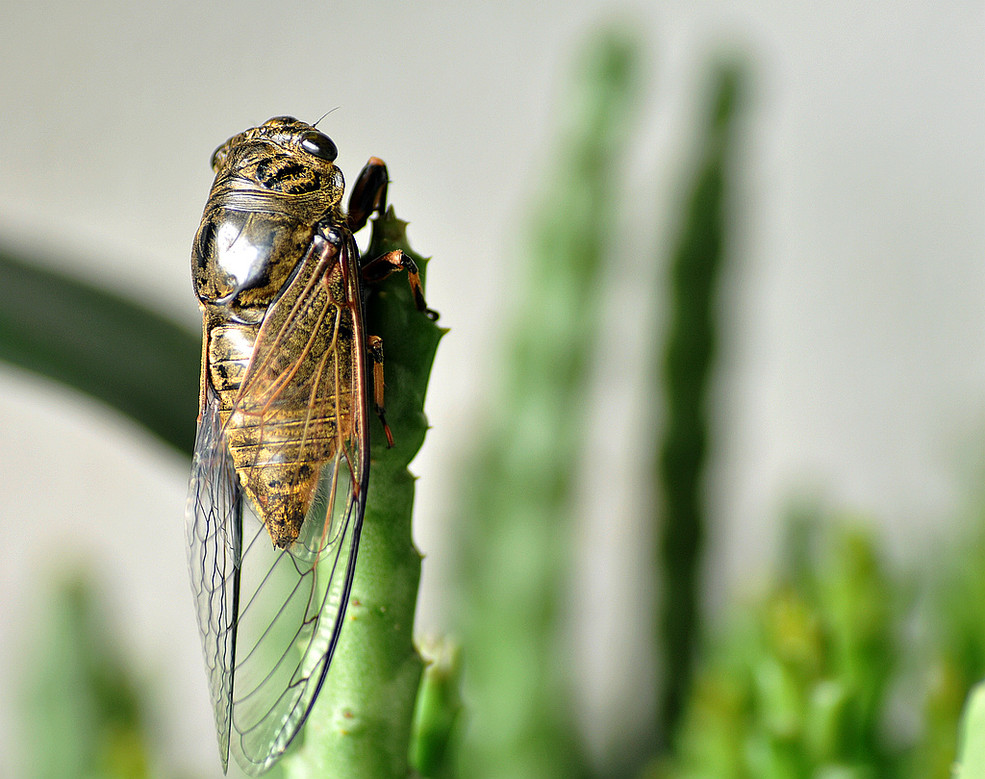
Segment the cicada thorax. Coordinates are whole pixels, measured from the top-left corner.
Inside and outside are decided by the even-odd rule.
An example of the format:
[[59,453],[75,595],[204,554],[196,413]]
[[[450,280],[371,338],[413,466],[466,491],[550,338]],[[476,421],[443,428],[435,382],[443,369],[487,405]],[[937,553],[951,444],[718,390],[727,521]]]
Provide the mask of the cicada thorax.
[[193,249],[193,281],[204,311],[206,340],[203,362],[203,398],[207,381],[218,398],[224,438],[240,484],[277,547],[288,548],[298,537],[325,468],[354,435],[354,404],[359,403],[355,359],[360,304],[354,278],[358,272],[356,249],[339,208],[343,187],[341,175],[332,163],[269,141],[259,127],[259,138],[238,136],[217,151],[217,175]]

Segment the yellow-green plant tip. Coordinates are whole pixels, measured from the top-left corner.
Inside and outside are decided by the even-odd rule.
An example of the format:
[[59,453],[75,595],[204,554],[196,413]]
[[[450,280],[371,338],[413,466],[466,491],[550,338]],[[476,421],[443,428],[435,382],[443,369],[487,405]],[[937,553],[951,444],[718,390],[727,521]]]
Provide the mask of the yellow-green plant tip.
[[452,777],[453,769],[450,753],[452,732],[458,721],[462,708],[460,693],[461,652],[457,642],[444,638],[421,642],[420,651],[426,662],[416,705],[411,751],[411,764],[421,777]]
[[956,779],[980,779],[985,776],[985,684],[980,683],[973,688],[966,704],[960,727],[960,739],[959,752],[954,775]]

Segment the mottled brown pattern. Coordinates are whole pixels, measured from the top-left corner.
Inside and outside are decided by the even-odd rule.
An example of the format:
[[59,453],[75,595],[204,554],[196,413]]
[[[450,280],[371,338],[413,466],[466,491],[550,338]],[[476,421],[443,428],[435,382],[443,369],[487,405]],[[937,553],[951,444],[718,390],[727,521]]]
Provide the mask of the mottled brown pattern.
[[324,467],[357,436],[355,417],[363,384],[358,255],[339,205],[343,194],[343,177],[331,161],[307,152],[301,143],[318,132],[298,121],[280,117],[232,138],[214,154],[216,177],[193,248],[193,280],[204,314],[203,395],[208,381],[219,396],[223,432],[242,488],[264,522],[275,546],[285,549],[297,539]]

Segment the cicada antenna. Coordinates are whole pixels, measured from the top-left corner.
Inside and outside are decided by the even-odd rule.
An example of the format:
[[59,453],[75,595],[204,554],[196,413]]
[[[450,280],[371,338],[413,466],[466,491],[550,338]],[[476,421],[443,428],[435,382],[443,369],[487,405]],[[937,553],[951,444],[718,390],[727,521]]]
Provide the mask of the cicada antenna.
[[340,106],[335,106],[327,111],[319,117],[320,118],[311,125],[316,128],[318,124],[328,115],[336,110],[340,109]]

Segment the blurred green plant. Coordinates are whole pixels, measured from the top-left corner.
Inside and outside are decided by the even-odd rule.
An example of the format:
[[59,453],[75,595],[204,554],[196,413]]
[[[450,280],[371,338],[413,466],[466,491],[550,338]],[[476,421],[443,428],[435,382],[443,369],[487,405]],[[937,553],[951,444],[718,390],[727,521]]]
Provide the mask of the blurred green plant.
[[504,399],[460,477],[461,533],[459,625],[465,650],[465,693],[468,704],[468,725],[462,742],[460,775],[479,779],[586,775],[587,767],[573,708],[573,661],[565,637],[575,518],[574,490],[581,456],[594,346],[604,324],[599,294],[607,274],[608,246],[615,230],[618,176],[635,107],[639,75],[638,46],[621,34],[607,33],[594,40],[578,65],[578,73],[562,105],[572,113],[557,147],[557,168],[546,177],[548,185],[534,214],[534,226],[522,277],[510,286],[518,300],[506,336],[507,355],[495,397]]
[[74,388],[101,401],[128,416],[171,445],[190,455],[194,440],[194,421],[198,412],[198,377],[201,354],[200,337],[156,312],[132,300],[49,269],[31,258],[18,258],[11,249],[0,250],[0,288],[4,299],[0,309],[0,359]]
[[954,779],[977,779],[985,775],[985,718],[985,683],[980,683],[973,689],[967,706],[962,718],[960,738],[961,738],[961,748],[957,763],[954,769]]
[[[985,748],[985,727],[975,727],[981,720],[973,697],[968,704],[971,708],[962,717],[962,706],[973,686],[985,676],[985,620],[982,616],[985,592],[985,495],[977,489],[971,510],[958,517],[956,537],[948,544],[931,550],[925,563],[928,569],[924,576],[926,592],[919,606],[920,621],[930,641],[910,651],[919,670],[916,681],[926,693],[923,707],[924,733],[914,750],[908,777],[947,777],[953,768],[960,733],[965,754]],[[985,775],[985,769],[979,775],[964,767],[960,777]],[[977,732],[979,744],[972,743]]]
[[460,694],[461,676],[461,651],[457,644],[448,638],[424,641],[420,649],[426,663],[415,713],[411,755],[411,763],[418,775],[432,779],[451,779],[455,774],[450,752],[454,733],[459,724],[462,705]]
[[42,779],[77,779],[81,777],[100,777],[104,779],[144,779],[149,776],[148,724],[138,682],[112,640],[117,631],[107,620],[88,580],[83,576],[62,580],[50,597],[40,623],[36,646],[32,649],[32,672],[25,681],[23,717],[18,724],[33,747],[20,775]]
[[[891,579],[880,562],[872,537],[848,524],[838,532],[806,532],[808,540],[787,544],[786,572],[762,600],[742,609],[730,630],[709,648],[709,658],[698,675],[672,755],[651,768],[651,776],[669,779],[716,776],[779,779],[799,777],[862,777],[897,776],[893,745],[881,729],[889,705],[888,682],[901,650],[895,598],[900,583]],[[800,519],[796,528],[818,527],[817,517]]]
[[[723,632],[709,641],[677,737],[669,753],[654,761],[645,776],[654,779],[692,779],[716,776],[740,779],[791,779],[801,777],[948,779],[955,767],[957,725],[969,683],[985,674],[983,631],[980,621],[961,622],[954,617],[955,609],[969,612],[984,601],[970,600],[968,586],[981,590],[982,545],[978,542],[946,551],[949,565],[962,559],[977,566],[974,578],[949,573],[940,578],[949,585],[924,591],[924,601],[913,598],[930,577],[894,572],[881,562],[875,538],[857,522],[836,522],[815,512],[794,519],[784,551],[784,571],[763,597],[730,612],[737,615]],[[972,699],[962,732],[965,752],[961,776],[980,776],[982,740],[981,700]],[[900,716],[918,712],[922,701],[924,717],[917,734],[899,730]],[[900,712],[900,692],[906,692],[905,712]]]
[[656,641],[662,647],[663,669],[662,729],[665,735],[674,733],[689,688],[701,622],[699,604],[701,593],[700,564],[706,530],[703,475],[709,449],[707,413],[720,324],[715,294],[726,257],[726,240],[729,224],[727,205],[736,144],[735,126],[739,118],[741,74],[736,65],[714,69],[706,113],[700,132],[696,171],[688,185],[689,196],[685,204],[684,220],[670,263],[670,317],[661,375],[654,378],[664,386],[666,420],[657,457],[657,480],[663,500],[662,511],[656,512],[655,523],[660,537],[654,570],[663,576],[655,591],[664,593]]

